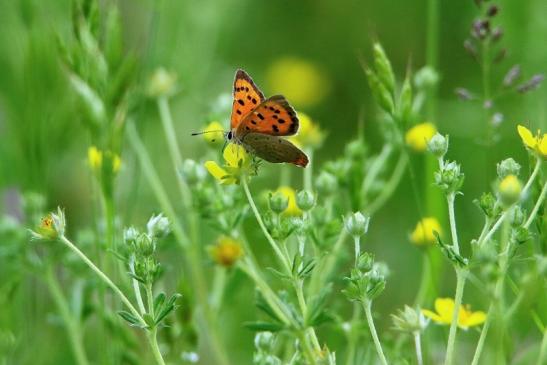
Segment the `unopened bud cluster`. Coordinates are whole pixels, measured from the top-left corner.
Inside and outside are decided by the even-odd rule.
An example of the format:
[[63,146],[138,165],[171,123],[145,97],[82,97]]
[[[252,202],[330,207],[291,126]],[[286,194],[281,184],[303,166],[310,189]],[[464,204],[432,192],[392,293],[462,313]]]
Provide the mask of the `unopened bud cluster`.
[[346,278],[348,284],[346,288],[343,292],[350,301],[357,301],[363,303],[367,303],[373,300],[381,294],[385,287],[386,282],[383,270],[379,270],[379,266],[374,264],[374,257],[370,254],[365,252],[361,254],[357,260],[357,265],[351,272],[350,277]]
[[454,193],[458,192],[462,185],[463,185],[464,175],[461,171],[461,168],[459,164],[453,161],[451,162],[445,163],[441,166],[440,170],[435,173],[435,184],[442,190],[447,194]]

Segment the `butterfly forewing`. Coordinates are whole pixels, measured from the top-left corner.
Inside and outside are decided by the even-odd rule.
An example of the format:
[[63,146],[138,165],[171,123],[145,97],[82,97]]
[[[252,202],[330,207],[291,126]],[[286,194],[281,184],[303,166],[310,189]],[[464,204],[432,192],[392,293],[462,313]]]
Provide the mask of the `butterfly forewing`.
[[308,158],[305,153],[299,149],[290,142],[282,138],[260,133],[247,133],[241,142],[246,150],[267,161],[274,163],[291,163],[302,167],[306,167],[308,163]]
[[254,83],[249,75],[244,70],[237,70],[234,82],[233,97],[234,98],[231,119],[231,128],[237,128],[241,121],[254,109],[264,101],[264,95]]
[[236,135],[240,138],[250,132],[266,134],[276,136],[286,136],[293,135],[298,131],[299,123],[296,113],[285,98],[280,95],[276,95],[267,99],[250,112],[240,123],[236,131]]

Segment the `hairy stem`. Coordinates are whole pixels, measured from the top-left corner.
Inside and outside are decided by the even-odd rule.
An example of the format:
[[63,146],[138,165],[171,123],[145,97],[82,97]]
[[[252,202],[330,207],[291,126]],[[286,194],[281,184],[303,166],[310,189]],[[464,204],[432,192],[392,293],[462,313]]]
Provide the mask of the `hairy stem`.
[[414,341],[416,354],[417,362],[418,365],[423,365],[423,358],[421,346],[421,336],[419,331],[415,331],[417,332],[414,332]]
[[453,361],[455,345],[456,336],[458,324],[459,311],[461,306],[463,295],[466,278],[466,273],[461,269],[456,269],[457,281],[455,297],[454,301],[455,303],[449,332],[449,336],[447,346],[447,350],[444,365],[452,365]]
[[387,365],[388,363],[385,356],[375,327],[371,309],[372,301],[365,301],[363,305],[367,321],[374,343],[378,356],[382,365]]

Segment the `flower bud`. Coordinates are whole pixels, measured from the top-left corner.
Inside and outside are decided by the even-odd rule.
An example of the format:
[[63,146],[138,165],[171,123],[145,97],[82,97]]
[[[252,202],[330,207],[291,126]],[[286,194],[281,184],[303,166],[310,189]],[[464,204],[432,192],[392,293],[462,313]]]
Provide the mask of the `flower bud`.
[[514,65],[506,74],[504,77],[503,82],[504,87],[509,87],[513,85],[516,80],[520,77],[521,73],[521,69],[519,65]]
[[270,332],[258,332],[255,336],[254,340],[254,344],[256,349],[264,352],[271,352],[275,343],[275,336]]
[[435,184],[440,188],[446,193],[453,193],[458,191],[462,185],[464,179],[464,175],[461,171],[460,165],[455,162],[449,162],[444,165],[441,170],[435,173]]
[[330,195],[335,192],[338,188],[338,182],[335,176],[328,172],[322,171],[316,179],[315,184],[317,190],[319,194]]
[[289,200],[287,196],[280,192],[276,192],[276,193],[270,195],[269,201],[270,209],[274,212],[278,214],[282,213],[283,212],[287,209],[289,202]]
[[41,219],[40,225],[38,227],[37,232],[41,237],[42,238],[50,240],[56,239],[58,236],[56,231],[54,227],[53,219],[51,214],[48,214],[48,215]]
[[434,232],[437,232],[438,234],[442,234],[442,229],[440,224],[436,218],[432,217],[426,217],[419,221],[410,236],[410,241],[414,244],[420,246],[431,245],[436,243],[436,238]]
[[190,185],[194,185],[201,182],[206,178],[207,174],[206,170],[202,165],[191,159],[188,159],[183,162],[180,172],[186,182]]
[[134,243],[139,235],[140,234],[138,230],[134,227],[130,227],[126,229],[125,229],[123,233],[123,238],[125,243],[128,244],[134,244]]
[[155,97],[168,96],[172,95],[175,91],[176,85],[176,81],[177,77],[175,73],[169,72],[165,68],[160,67],[154,71],[150,78],[147,88],[147,92],[150,97]]
[[448,136],[445,137],[438,133],[437,133],[428,141],[427,146],[428,150],[438,158],[440,158],[444,156],[448,150],[449,142]]
[[406,304],[404,310],[399,310],[397,315],[392,315],[392,319],[396,330],[413,334],[417,332],[423,332],[427,326],[429,322],[420,310],[421,309],[415,309],[407,305]]
[[349,234],[355,237],[359,237],[367,233],[370,220],[370,217],[364,215],[360,212],[356,212],[351,215],[345,219],[345,227]]
[[475,204],[479,206],[479,208],[483,211],[486,216],[492,218],[496,216],[499,212],[499,208],[497,208],[496,201],[495,197],[489,192],[487,193],[483,193],[479,200],[475,200]]
[[428,145],[428,142],[437,132],[436,128],[434,124],[429,122],[425,122],[414,126],[407,131],[405,135],[405,141],[407,145],[417,152],[421,152],[425,151]]
[[350,142],[346,145],[345,152],[346,155],[353,159],[359,159],[365,156],[367,151],[367,149],[365,144],[361,139],[357,139]]
[[139,256],[148,257],[153,255],[155,251],[156,247],[155,240],[147,234],[141,234],[136,238],[135,242],[135,246],[136,252]]
[[153,215],[149,220],[147,224],[147,228],[148,234],[152,237],[162,237],[167,235],[170,231],[170,224],[169,220],[160,213],[156,216]]
[[372,270],[374,263],[374,256],[368,252],[364,252],[359,255],[357,262],[357,266],[356,264],[357,269],[363,272],[367,272],[371,270]]
[[497,164],[497,173],[500,180],[502,180],[509,175],[514,175],[518,177],[521,166],[515,160],[511,158],[508,158],[504,160]]
[[508,175],[500,182],[499,187],[499,196],[503,204],[507,206],[511,205],[516,202],[520,199],[520,195],[522,191],[522,185],[518,178],[514,175]]
[[309,191],[305,190],[298,192],[296,199],[297,205],[301,210],[306,211],[310,210],[315,204],[315,199],[314,194]]
[[416,72],[414,79],[415,84],[418,89],[425,89],[430,88],[434,86],[438,83],[439,78],[438,74],[435,69],[429,66],[425,66]]
[[369,86],[376,101],[383,110],[388,113],[392,114],[394,110],[394,102],[391,94],[385,85],[381,82],[379,77],[375,72],[368,68],[364,70],[369,84]]

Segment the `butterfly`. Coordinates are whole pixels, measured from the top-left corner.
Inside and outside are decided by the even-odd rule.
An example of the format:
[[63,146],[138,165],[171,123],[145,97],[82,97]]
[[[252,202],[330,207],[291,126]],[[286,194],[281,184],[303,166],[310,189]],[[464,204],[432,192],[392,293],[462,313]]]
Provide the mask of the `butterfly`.
[[295,111],[283,95],[275,95],[266,99],[264,95],[245,71],[238,69],[235,75],[233,90],[233,104],[230,125],[230,129],[226,134],[227,141],[242,145],[249,152],[271,163],[290,163],[302,167],[306,167],[309,161],[306,154],[289,141],[280,137],[294,135],[298,132],[299,120]]

